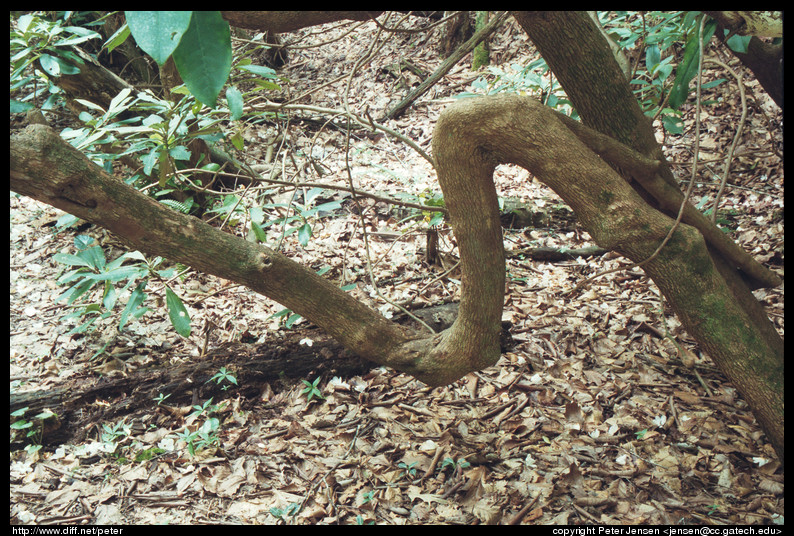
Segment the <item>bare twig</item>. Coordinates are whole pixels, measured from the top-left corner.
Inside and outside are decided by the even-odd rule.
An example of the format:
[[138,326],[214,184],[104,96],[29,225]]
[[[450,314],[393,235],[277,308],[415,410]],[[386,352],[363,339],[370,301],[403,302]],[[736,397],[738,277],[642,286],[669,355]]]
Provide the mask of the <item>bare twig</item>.
[[743,130],[747,114],[746,94],[744,85],[739,75],[726,64],[716,59],[709,58],[704,61],[719,65],[732,74],[736,80],[740,92],[742,112],[738,127],[728,153],[725,160],[725,168],[723,172],[719,189],[714,202],[711,217],[711,221],[716,224],[717,210],[727,182],[734,152]]
[[478,44],[499,28],[510,15],[510,12],[503,12],[492,20],[484,27],[457,49],[453,53],[448,59],[443,62],[435,72],[412,91],[398,104],[378,120],[383,121],[397,117],[403,113],[414,101],[422,95],[440,79],[456,64],[467,54],[473,50]]
[[433,166],[435,166],[434,160],[412,140],[406,136],[394,130],[379,123],[372,121],[353,112],[305,104],[289,104],[277,103],[270,101],[265,102],[254,106],[257,111],[272,111],[276,112],[281,111],[302,110],[324,114],[338,114],[349,118],[354,122],[362,126],[379,130],[401,141],[413,149]]
[[530,512],[538,501],[541,495],[539,492],[528,504],[523,507],[508,521],[507,525],[519,525],[524,517]]

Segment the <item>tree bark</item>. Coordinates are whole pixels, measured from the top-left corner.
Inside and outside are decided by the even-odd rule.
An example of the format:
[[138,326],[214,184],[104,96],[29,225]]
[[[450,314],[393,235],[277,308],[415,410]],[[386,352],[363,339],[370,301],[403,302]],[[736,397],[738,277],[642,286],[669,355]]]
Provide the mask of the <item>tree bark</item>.
[[[560,121],[557,114],[533,99],[510,95],[461,101],[449,107],[440,117],[432,140],[438,174],[461,253],[462,295],[458,317],[449,329],[428,338],[406,332],[317,275],[276,252],[222,232],[197,219],[170,210],[103,172],[44,125],[32,125],[11,139],[11,189],[49,203],[111,230],[142,251],[167,257],[245,285],[276,300],[316,323],[349,349],[363,357],[406,372],[431,385],[446,385],[468,373],[494,364],[499,357],[499,330],[504,295],[505,273],[501,230],[493,172],[499,163],[518,163],[554,189],[575,211],[581,223],[602,247],[613,249],[636,261],[647,259],[670,228],[671,219],[648,206],[632,188]],[[659,256],[644,267],[676,309],[688,331],[700,341],[731,378],[754,409],[782,457],[782,355],[777,355],[756,332],[711,262],[704,239],[692,228],[683,224]]]
[[[514,16],[536,45],[569,96],[582,120],[582,124],[607,136],[598,140],[599,147],[594,144],[595,137],[579,124],[571,120],[566,121],[567,126],[580,134],[580,138],[599,154],[612,144],[609,137],[632,149],[634,153],[618,159],[614,153],[626,149],[619,146],[608,158],[613,168],[627,180],[646,201],[666,214],[675,217],[683,200],[683,195],[655,138],[651,122],[643,113],[600,29],[585,12],[513,12]],[[725,257],[720,262],[739,271],[753,288],[776,286],[782,282],[778,276],[758,263],[692,206],[686,206],[682,221],[698,228],[718,255]],[[638,163],[644,156],[649,162],[645,170],[627,167],[631,162]],[[651,161],[655,167],[650,169]]]
[[[450,328],[434,336],[419,336],[391,322],[314,273],[274,251],[217,230],[196,218],[176,213],[105,173],[47,127],[35,124],[11,138],[11,188],[103,226],[143,252],[159,255],[245,285],[279,302],[317,324],[347,348],[369,360],[406,372],[431,385],[445,385],[472,371],[492,365],[499,357],[499,332],[505,280],[504,257],[497,199],[492,176],[496,165],[509,162],[526,168],[560,195],[598,244],[639,262],[648,258],[671,228],[672,219],[660,210],[653,195],[620,166],[592,151],[593,137],[567,123],[554,111],[529,98],[507,95],[459,101],[441,113],[433,138],[434,161],[461,255],[462,295],[458,317]],[[744,283],[737,277],[736,265],[710,248],[698,230],[684,223],[658,256],[643,266],[676,311],[688,332],[695,337],[750,404],[782,461],[783,455],[783,342]],[[633,170],[656,169],[653,179],[678,188],[661,155],[648,122],[639,109],[603,38],[586,15],[547,14],[529,17],[544,57],[556,31],[568,51],[549,51],[549,63],[568,92],[585,121],[630,146],[616,151],[614,146],[602,144],[598,150],[623,154],[621,162]],[[580,39],[596,45],[592,58],[576,48]],[[639,153],[636,163],[624,156]],[[581,85],[593,91],[591,98]]]
[[[694,229],[681,230],[682,244],[669,243],[658,259],[644,267],[681,318],[686,328],[745,397],[782,461],[784,440],[783,413],[783,341],[748,287],[771,286],[780,284],[781,279],[752,259],[692,207],[686,207],[683,221],[697,227],[708,242],[705,248],[697,244],[703,238],[693,235]],[[644,116],[605,41],[587,15],[580,12],[517,12],[513,15],[533,41],[571,99],[584,124],[625,144],[644,157],[657,161],[660,165],[653,173],[632,173],[613,163],[613,168],[652,206],[668,215],[675,214],[683,197],[655,139],[650,121]],[[681,257],[678,261],[688,266],[676,266],[675,251],[681,247],[689,249],[690,255]],[[630,255],[628,250],[615,249],[635,261],[645,259]],[[753,351],[747,354],[737,352],[734,343]],[[582,130],[567,121],[569,128]]]
[[[731,50],[732,54],[738,58],[744,65],[752,71],[758,81],[779,107],[783,109],[784,103],[783,80],[783,45],[768,43],[753,35],[748,44],[747,51],[743,53]],[[719,30],[715,35],[722,41],[726,41],[722,29],[727,29],[733,32],[741,32],[745,26],[745,22],[741,14],[747,12],[717,11],[707,11],[707,13],[719,23]]]

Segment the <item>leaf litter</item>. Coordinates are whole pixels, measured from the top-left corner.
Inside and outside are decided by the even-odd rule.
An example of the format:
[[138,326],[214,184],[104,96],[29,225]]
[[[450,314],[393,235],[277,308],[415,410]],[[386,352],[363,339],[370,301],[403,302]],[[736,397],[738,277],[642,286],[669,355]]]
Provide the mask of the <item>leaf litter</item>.
[[[240,524],[781,524],[783,520],[783,470],[745,402],[680,326],[655,287],[640,271],[615,272],[596,280],[584,293],[570,300],[562,294],[582,278],[626,262],[608,254],[603,258],[550,263],[511,256],[504,313],[514,344],[493,368],[471,374],[448,387],[431,389],[408,377],[379,367],[355,376],[270,380],[257,385],[255,393],[232,387],[213,400],[215,412],[196,415],[195,404],[169,406],[166,402],[95,426],[79,443],[49,445],[33,455],[11,446],[11,523],[35,524],[86,523],[108,524],[189,523]],[[84,337],[65,337],[55,281],[60,272],[51,254],[68,250],[75,232],[53,234],[49,227],[62,213],[38,202],[11,195],[11,393],[54,388],[67,382],[129,374],[135,369],[201,360],[199,335],[186,341],[174,335],[162,307],[134,322],[120,335],[111,323]],[[783,208],[782,115],[748,72],[741,71],[755,96],[724,204],[732,237],[762,261],[783,273]],[[379,291],[395,302],[431,304],[459,299],[457,274],[423,263],[424,232],[401,232],[400,216],[383,203],[361,199]],[[283,328],[271,315],[283,308],[243,288],[209,276],[197,275],[177,284],[195,325],[215,326],[206,337],[213,345],[248,337],[265,344]],[[301,247],[294,236],[282,243],[283,252],[311,267],[331,266],[326,276],[357,285],[351,292],[388,315],[398,313],[370,287],[358,213],[351,211],[319,222],[307,247]],[[431,166],[402,143],[383,137],[351,140],[352,172],[358,188],[384,195],[438,190]],[[381,71],[411,48],[411,62],[431,73],[440,62],[435,51],[436,34],[399,34],[351,80],[350,107],[379,115],[406,93]],[[333,45],[296,50],[284,72],[295,95],[350,71],[377,29],[369,22]],[[476,78],[465,59],[402,117],[388,123],[427,149],[439,111]],[[344,134],[324,131],[321,139],[297,120],[288,131],[295,148],[322,147],[323,180],[345,186]],[[719,158],[730,144],[738,115],[738,96],[724,84],[711,90],[720,104],[703,120],[710,138],[704,149]],[[518,168],[500,166],[495,177],[499,194],[541,208],[562,203],[553,193]],[[505,231],[506,250],[538,245],[573,248],[593,244],[584,230],[552,227]],[[492,57],[529,62],[534,52],[518,26],[510,20],[491,42]],[[755,292],[783,334],[783,290],[766,289]],[[103,345],[135,354],[118,359],[122,368],[92,369],[92,358]],[[345,95],[344,80],[310,96],[313,104],[338,108]],[[349,25],[336,23],[295,33],[315,43],[340,35]],[[690,163],[691,137],[667,139],[669,158]],[[454,265],[454,241],[448,229],[441,230],[441,249]],[[206,441],[190,454],[187,436],[204,428]],[[101,229],[87,230],[120,254],[120,246]],[[716,185],[706,181],[695,192],[714,196]],[[307,397],[307,385],[315,385],[322,396]],[[119,405],[120,400],[96,400],[96,405]],[[254,142],[249,155],[264,157]]]

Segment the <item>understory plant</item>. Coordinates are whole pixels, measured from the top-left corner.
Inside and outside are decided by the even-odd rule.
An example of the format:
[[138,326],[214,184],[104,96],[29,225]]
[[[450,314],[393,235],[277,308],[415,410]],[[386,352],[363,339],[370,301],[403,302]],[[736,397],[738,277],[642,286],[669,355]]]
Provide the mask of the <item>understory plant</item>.
[[[148,281],[153,277],[165,281],[176,276],[176,268],[161,268],[164,261],[161,256],[149,261],[138,251],[124,253],[112,261],[108,261],[102,248],[94,243],[94,237],[79,235],[74,238],[75,254],[58,253],[53,256],[54,261],[73,268],[58,278],[58,285],[68,285],[68,289],[58,296],[57,301],[65,301],[72,311],[64,316],[62,320],[79,319],[83,322],[71,330],[68,334],[83,333],[93,328],[97,320],[105,319],[114,314],[116,306],[122,297],[126,298],[126,305],[119,315],[118,329],[122,330],[131,319],[139,318],[150,309],[142,305],[147,296],[145,289]],[[177,332],[184,337],[190,336],[190,317],[181,299],[166,285],[165,290],[169,318]]]

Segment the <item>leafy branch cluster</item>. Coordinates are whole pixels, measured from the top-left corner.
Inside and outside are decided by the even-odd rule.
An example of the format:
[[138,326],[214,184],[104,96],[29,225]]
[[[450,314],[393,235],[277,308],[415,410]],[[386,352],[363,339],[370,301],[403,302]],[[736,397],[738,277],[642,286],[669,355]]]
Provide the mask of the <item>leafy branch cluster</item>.
[[[599,12],[599,21],[604,27],[609,37],[615,41],[621,52],[635,59],[628,74],[644,112],[651,117],[659,117],[666,131],[671,134],[681,134],[683,130],[680,108],[693,90],[691,83],[698,70],[699,49],[697,42],[698,23],[702,14],[698,11],[652,12],[619,11],[615,12]],[[487,67],[488,74],[481,76],[472,83],[472,92],[460,93],[459,97],[496,94],[506,92],[537,95],[545,104],[574,118],[579,116],[542,57],[525,65],[512,63],[507,69],[500,67]],[[751,36],[731,35],[725,42],[735,52],[746,52]],[[717,22],[710,19],[705,26],[702,41],[706,44],[715,33]],[[706,89],[722,84],[726,79],[720,78],[703,84],[701,88]]]
[[[271,68],[253,64],[250,55],[262,45],[232,58],[227,26],[218,13],[162,12],[125,12],[127,23],[102,44],[100,51],[111,52],[130,36],[160,65],[173,56],[185,84],[173,89],[170,99],[159,97],[150,90],[136,91],[127,86],[104,107],[85,99],[73,99],[85,109],[77,115],[83,126],[64,129],[60,135],[110,173],[118,161],[134,170],[124,181],[171,208],[184,213],[215,215],[223,218],[223,225],[238,226],[247,223],[249,241],[267,242],[268,228],[281,228],[278,242],[295,233],[301,246],[306,247],[313,233],[313,222],[340,209],[340,201],[317,202],[325,188],[311,187],[300,202],[294,197],[287,202],[262,202],[262,195],[243,203],[245,196],[268,189],[260,186],[243,190],[213,189],[208,184],[198,184],[190,177],[196,173],[210,173],[216,178],[230,175],[218,163],[200,160],[192,165],[191,140],[199,139],[214,147],[226,142],[231,151],[244,150],[241,118],[254,122],[282,116],[281,111],[261,107],[244,109],[244,103],[263,91],[279,90],[281,80]],[[66,24],[67,18],[77,19],[76,15],[67,13],[53,22],[37,14],[24,15],[12,24],[12,93],[21,97],[11,100],[12,113],[40,109],[52,111],[65,103],[64,93],[58,86],[61,75],[79,73],[84,60],[68,49],[73,45],[101,39],[100,33]],[[55,259],[64,264],[81,263],[84,268],[70,272],[59,281],[63,285],[77,281],[62,297],[74,310],[67,318],[89,317],[70,333],[84,332],[112,313],[118,295],[130,290],[127,307],[120,316],[119,329],[150,309],[140,306],[146,295],[144,282],[133,288],[133,283],[147,272],[145,258],[140,254],[122,256],[107,264],[99,247],[76,243],[77,255],[62,254]],[[415,211],[411,218],[423,218],[432,227],[443,219],[443,199],[437,194],[406,196],[401,204],[438,207],[441,212]],[[190,335],[190,318],[180,298],[165,284],[169,316],[180,336]],[[87,297],[100,281],[104,284],[101,300],[76,302]],[[67,227],[79,221],[69,214],[58,221],[58,228]],[[277,315],[289,314],[288,326],[300,317],[286,310]],[[223,87],[227,87],[223,106],[216,102]],[[50,97],[42,102],[41,87],[49,88]],[[123,280],[127,283],[117,291],[112,284]],[[142,265],[119,267],[133,259]],[[248,179],[265,180],[253,172]],[[151,264],[159,266],[163,259],[157,258]],[[209,195],[199,200],[195,192]]]

